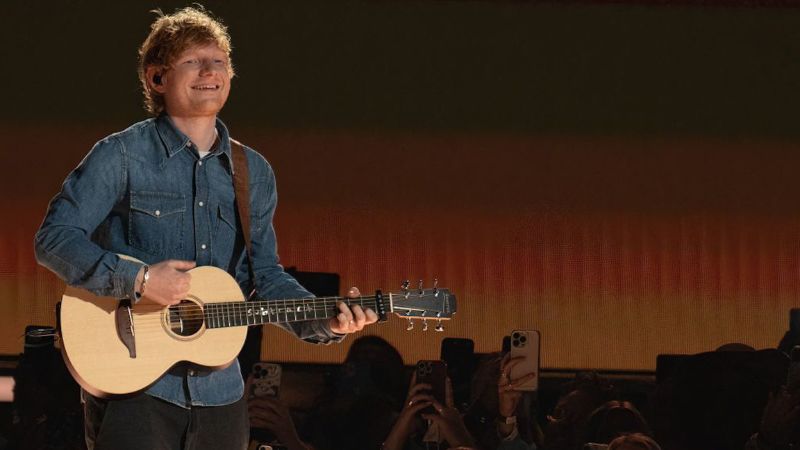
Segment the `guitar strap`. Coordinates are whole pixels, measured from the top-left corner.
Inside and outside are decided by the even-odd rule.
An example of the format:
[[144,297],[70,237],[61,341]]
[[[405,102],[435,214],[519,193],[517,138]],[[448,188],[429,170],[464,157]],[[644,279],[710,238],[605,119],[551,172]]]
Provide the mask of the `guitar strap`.
[[245,243],[246,256],[252,292],[248,296],[248,300],[252,296],[255,291],[255,278],[253,266],[251,237],[250,218],[249,171],[245,151],[242,144],[231,138],[230,140],[232,152],[233,166],[233,177],[235,201]]

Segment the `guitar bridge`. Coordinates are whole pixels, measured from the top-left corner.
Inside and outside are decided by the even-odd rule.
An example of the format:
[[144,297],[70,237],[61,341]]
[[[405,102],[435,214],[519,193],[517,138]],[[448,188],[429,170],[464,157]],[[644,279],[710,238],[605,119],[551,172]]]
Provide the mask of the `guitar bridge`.
[[118,336],[128,350],[130,358],[136,358],[135,333],[131,310],[131,303],[129,299],[122,299],[119,303],[115,312],[115,316],[116,328]]

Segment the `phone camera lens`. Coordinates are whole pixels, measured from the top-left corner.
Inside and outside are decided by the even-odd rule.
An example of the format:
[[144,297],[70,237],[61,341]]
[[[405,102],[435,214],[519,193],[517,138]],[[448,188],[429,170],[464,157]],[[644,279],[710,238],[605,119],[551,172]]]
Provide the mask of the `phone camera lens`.
[[520,336],[519,333],[513,333],[512,337],[513,337],[514,341],[515,340],[519,339]]
[[513,346],[515,347],[519,347],[520,344],[520,340],[516,339],[514,340],[513,341]]
[[526,336],[522,335],[524,336],[520,336],[520,339],[519,337],[520,342],[525,343],[527,339]]

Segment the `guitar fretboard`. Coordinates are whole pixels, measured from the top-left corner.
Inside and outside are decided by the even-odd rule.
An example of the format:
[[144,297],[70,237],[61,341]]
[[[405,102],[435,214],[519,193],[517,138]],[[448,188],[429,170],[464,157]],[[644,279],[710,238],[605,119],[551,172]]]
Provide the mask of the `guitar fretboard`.
[[353,298],[341,297],[325,297],[301,299],[234,302],[210,303],[205,305],[204,312],[204,317],[207,328],[216,328],[258,325],[270,323],[286,323],[320,319],[327,319],[335,317],[340,313],[336,303],[343,302],[350,306],[358,305],[365,309],[370,308],[378,314],[383,317],[381,297],[378,293],[376,296],[365,296]]

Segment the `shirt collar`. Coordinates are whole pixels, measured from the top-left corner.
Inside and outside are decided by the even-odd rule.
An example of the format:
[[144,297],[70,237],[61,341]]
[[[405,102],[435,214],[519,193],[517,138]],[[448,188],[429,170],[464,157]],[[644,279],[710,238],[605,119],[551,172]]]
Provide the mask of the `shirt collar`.
[[[177,128],[172,120],[166,113],[162,113],[156,119],[156,128],[161,139],[164,144],[168,159],[188,147],[190,139]],[[218,117],[216,120],[216,127],[219,139],[219,146],[215,149],[213,153],[219,152],[224,153],[228,161],[229,168],[233,166],[229,133],[224,123]]]

